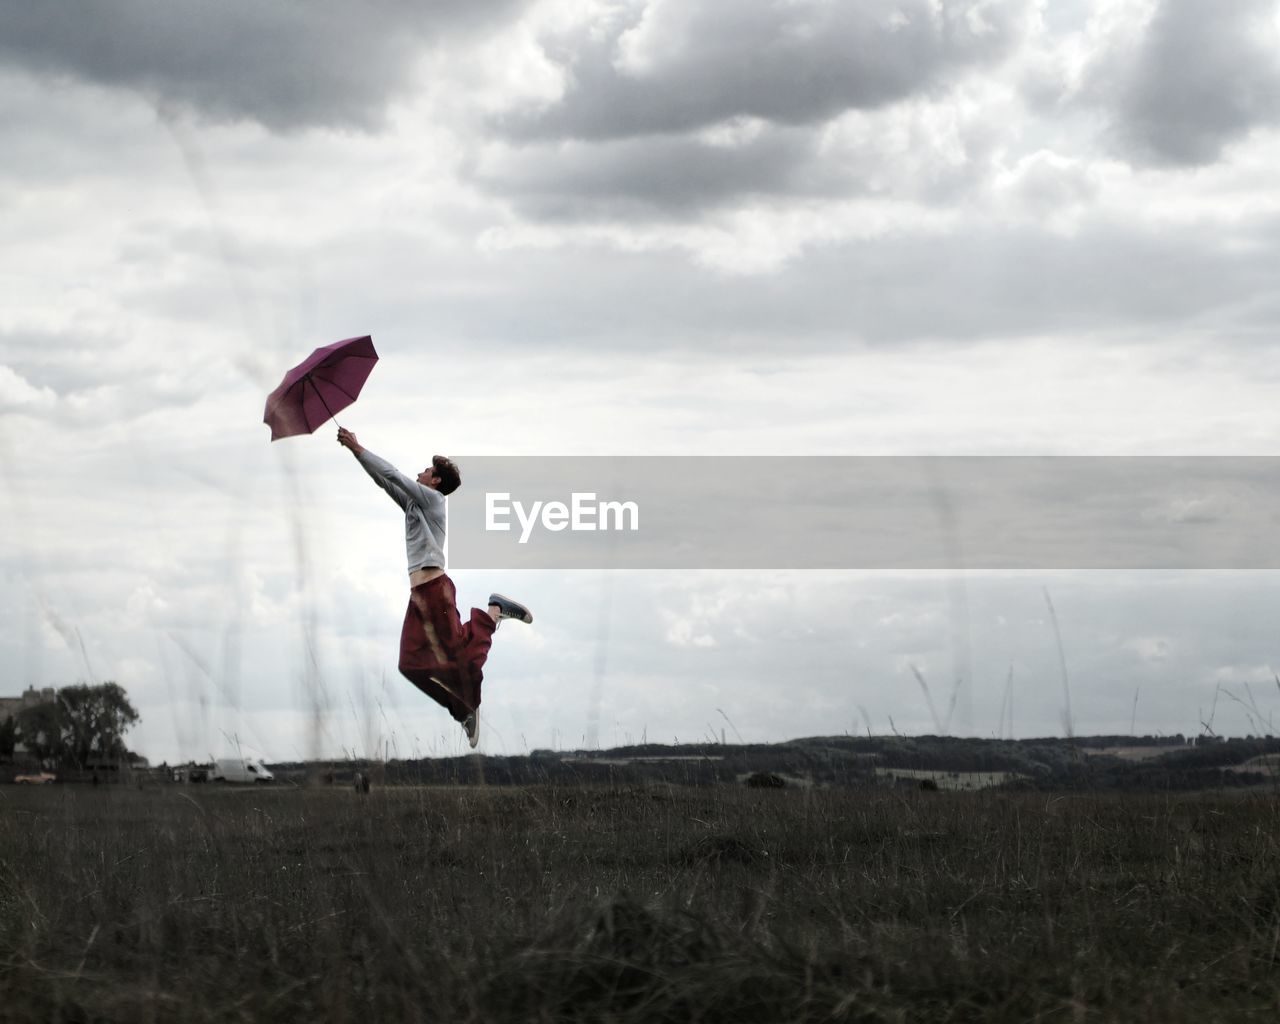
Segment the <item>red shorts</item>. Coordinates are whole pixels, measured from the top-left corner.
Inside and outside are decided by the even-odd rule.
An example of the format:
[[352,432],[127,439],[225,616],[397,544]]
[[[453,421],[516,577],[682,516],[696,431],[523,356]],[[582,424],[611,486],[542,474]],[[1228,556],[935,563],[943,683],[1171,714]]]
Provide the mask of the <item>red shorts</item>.
[[496,623],[486,611],[473,607],[468,624],[462,624],[457,607],[455,586],[448,575],[442,575],[411,589],[401,634],[399,671],[424,693],[447,709],[453,718],[460,722],[481,703],[482,669],[490,649]]

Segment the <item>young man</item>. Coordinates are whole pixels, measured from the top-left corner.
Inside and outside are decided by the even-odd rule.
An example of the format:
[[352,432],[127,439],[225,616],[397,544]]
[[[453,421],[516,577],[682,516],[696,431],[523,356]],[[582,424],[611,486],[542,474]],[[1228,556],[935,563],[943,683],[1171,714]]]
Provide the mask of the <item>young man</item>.
[[369,475],[404,510],[410,593],[400,641],[399,671],[419,689],[446,708],[462,726],[472,749],[478,745],[482,671],[494,634],[503,618],[532,623],[532,615],[526,607],[499,594],[490,595],[487,611],[472,607],[469,622],[463,625],[457,608],[455,586],[443,568],[446,524],[446,497],[460,486],[460,474],[452,461],[438,454],[414,481],[360,445],[354,433],[339,427],[337,441],[352,452]]

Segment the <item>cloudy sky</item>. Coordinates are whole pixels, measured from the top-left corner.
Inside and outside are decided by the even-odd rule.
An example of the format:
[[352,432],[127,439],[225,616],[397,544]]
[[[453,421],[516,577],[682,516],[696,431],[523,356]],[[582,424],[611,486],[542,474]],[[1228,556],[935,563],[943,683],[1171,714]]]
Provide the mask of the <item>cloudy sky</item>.
[[[272,760],[336,753],[454,754],[462,732],[395,672],[405,593],[401,515],[325,430],[272,444],[261,419],[264,396],[314,346],[371,333],[382,357],[357,405],[340,417],[373,450],[413,472],[435,451],[466,455],[1275,455],[1280,226],[1280,5],[1274,0],[859,0],[479,0],[316,2],[121,0],[78,8],[0,0],[0,691],[116,679],[144,715],[131,743],[157,761],[244,749]],[[855,731],[1033,735],[1114,732],[1255,732],[1279,711],[1276,578],[1269,572],[979,572],[955,564],[914,572],[455,572],[464,605],[497,588],[528,600],[537,621],[501,631],[487,670],[483,749],[492,752],[718,736],[756,741]],[[740,501],[770,485],[744,461]]]

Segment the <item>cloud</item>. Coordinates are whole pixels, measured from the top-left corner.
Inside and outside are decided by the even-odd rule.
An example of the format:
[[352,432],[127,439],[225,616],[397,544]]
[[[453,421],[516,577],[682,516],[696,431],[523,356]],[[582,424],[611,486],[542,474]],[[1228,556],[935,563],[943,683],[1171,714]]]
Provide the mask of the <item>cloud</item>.
[[0,413],[48,408],[56,402],[56,395],[50,387],[35,387],[26,379],[8,366],[0,363]]
[[404,0],[375,0],[355,5],[336,0],[312,0],[306,3],[261,3],[256,0],[225,0],[213,6],[194,0],[129,0],[77,6],[74,13],[60,6],[0,0],[0,62],[34,73],[68,77],[104,86],[139,91],[161,105],[192,110],[212,120],[253,120],[279,132],[319,126],[369,128],[379,123],[388,100],[408,86],[419,55],[444,38],[480,28],[515,7],[515,0],[440,0],[426,5]]
[[545,222],[670,220],[697,221],[726,208],[791,201],[802,203],[854,197],[882,197],[940,205],[975,189],[988,174],[996,131],[985,120],[989,108],[919,100],[880,110],[851,110],[819,126],[779,124],[753,117],[739,117],[691,132],[590,140],[570,139],[539,143],[494,143],[485,147],[473,166],[473,180],[490,193],[513,202],[523,216]]
[[1147,23],[1137,34],[1120,31],[1086,75],[1086,96],[1111,111],[1113,146],[1139,164],[1197,166],[1217,162],[1226,146],[1245,137],[1254,128],[1275,122],[1280,115],[1280,25],[1276,0],[1240,0],[1234,3],[1206,5],[1195,0],[1162,0]]
[[1007,0],[964,0],[943,5],[924,0],[878,0],[856,4],[817,0],[747,5],[736,0],[653,0],[631,5],[610,20],[590,22],[547,42],[548,55],[564,67],[568,81],[563,96],[553,104],[509,112],[497,122],[499,130],[516,139],[602,139],[696,130],[743,116],[792,125],[818,123],[849,109],[874,109],[936,87],[966,68],[1003,58],[1023,30],[1028,5]]
[[997,177],[995,187],[1002,191],[1011,208],[1024,216],[1037,219],[1051,226],[1084,210],[1099,194],[1099,184],[1091,174],[1088,165],[1078,160],[1063,157],[1050,151],[1040,150],[1023,158],[1012,168]]
[[564,77],[559,96],[529,95],[488,118],[488,137],[465,168],[486,193],[508,200],[521,217],[542,223],[700,223],[716,212],[753,205],[775,209],[853,197],[880,197],[937,207],[973,193],[988,179],[1016,111],[1017,95],[992,72],[1023,43],[1032,18],[1026,4],[987,2],[936,4],[926,0],[841,4],[818,0],[748,5],[724,0],[634,2],[602,8],[541,42],[541,53]]
[[[964,219],[943,230],[904,231],[863,238],[841,238],[838,234],[860,210],[825,209],[835,237],[803,239],[793,260],[771,267],[767,287],[758,278],[670,267],[669,251],[686,247],[697,257],[715,242],[710,233],[680,228],[635,230],[625,238],[634,248],[624,259],[604,260],[604,246],[515,252],[505,260],[531,327],[522,336],[543,323],[554,325],[556,344],[586,344],[593,348],[645,346],[773,349],[782,344],[789,353],[846,348],[854,340],[889,343],[926,339],[968,340],[1069,331],[1142,330],[1153,341],[1168,338],[1168,329],[1217,331],[1270,286],[1271,248],[1230,247],[1229,242],[1269,230],[1264,224],[1242,227],[1207,246],[1200,226],[1161,229],[1087,222],[1071,235],[1047,235],[1036,225],[999,226]],[[464,313],[446,298],[436,317],[454,317],[454,328],[486,336],[509,320],[500,307],[474,304]],[[754,238],[745,228],[722,241],[741,255],[756,239],[770,254],[789,243],[790,224],[785,217],[763,217]],[[570,296],[553,285],[566,277],[583,285]],[[599,325],[618,322],[614,310],[626,308],[626,321],[603,334]],[[1215,320],[1197,325],[1195,319],[1211,313]]]
[[92,423],[126,424],[149,418],[192,415],[192,411],[207,395],[242,386],[242,377],[221,352],[211,355],[201,344],[175,348],[157,360],[153,347],[164,334],[141,329],[133,336],[114,329],[96,330],[72,326],[67,329],[0,331],[0,411],[18,411],[67,428]]
[[1168,662],[1175,650],[1177,643],[1176,639],[1166,636],[1148,636],[1144,635],[1132,637],[1122,645],[1122,649],[1126,649],[1133,652],[1140,662],[1149,663],[1161,663]]
[[476,180],[483,187],[515,202],[524,214],[538,220],[620,219],[695,215],[741,197],[812,192],[818,183],[805,180],[804,166],[815,158],[818,141],[811,132],[760,127],[745,138],[725,140],[678,136],[611,140],[601,143],[572,142],[534,150],[506,147],[491,151],[477,169]]
[[1163,505],[1144,510],[1142,517],[1147,522],[1177,524],[1181,523],[1194,524],[1207,524],[1216,523],[1231,516],[1236,507],[1236,502],[1230,497],[1220,494],[1211,494],[1203,497],[1175,498]]
[[[123,375],[118,368],[119,350],[124,347],[122,339],[83,332],[77,333],[47,330],[0,331],[0,347],[4,362],[0,364],[0,375],[7,373],[54,400],[109,384],[119,383]],[[101,359],[103,350],[111,352],[114,358],[110,361]]]

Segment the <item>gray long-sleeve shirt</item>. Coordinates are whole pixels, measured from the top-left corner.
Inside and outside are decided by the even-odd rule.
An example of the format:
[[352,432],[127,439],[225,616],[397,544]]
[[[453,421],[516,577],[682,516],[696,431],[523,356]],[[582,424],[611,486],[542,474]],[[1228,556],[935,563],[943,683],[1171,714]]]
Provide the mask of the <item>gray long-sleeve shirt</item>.
[[438,492],[406,476],[389,463],[366,449],[357,456],[358,461],[379,486],[383,488],[405,512],[405,537],[409,572],[426,567],[446,567],[444,551],[446,535],[447,509],[445,497]]

